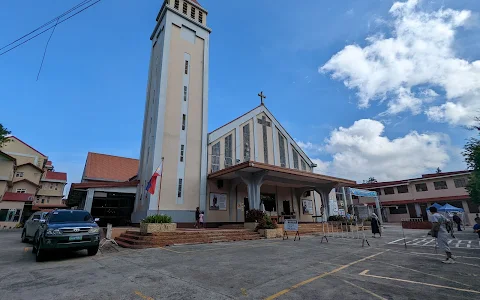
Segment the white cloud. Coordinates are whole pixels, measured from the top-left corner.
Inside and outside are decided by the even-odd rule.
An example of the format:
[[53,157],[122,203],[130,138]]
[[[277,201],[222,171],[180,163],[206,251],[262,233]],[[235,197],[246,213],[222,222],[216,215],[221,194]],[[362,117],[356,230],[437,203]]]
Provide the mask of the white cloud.
[[295,141],[300,148],[306,153],[310,155],[314,155],[319,153],[322,152],[322,148],[320,145],[311,143],[312,142],[305,142],[295,139]]
[[392,180],[410,178],[432,170],[446,166],[449,161],[449,139],[446,135],[435,133],[420,133],[413,131],[404,136],[393,139],[390,139],[384,135],[384,125],[378,121],[369,119],[357,120],[352,126],[345,128],[341,127],[332,131],[330,136],[326,141],[325,150],[333,155],[332,161],[313,160],[318,166],[317,172],[361,181],[373,176],[378,180]]
[[329,172],[329,169],[331,164],[330,162],[326,162],[319,159],[312,159],[313,163],[317,165],[318,166],[314,168],[314,172],[317,173],[321,174],[325,174]]
[[[388,108],[384,114],[396,114],[407,111],[417,115],[423,111],[432,121],[445,122],[456,125],[472,125],[474,116],[480,112],[480,61],[469,61],[456,57],[454,50],[455,36],[459,27],[465,27],[473,14],[466,10],[441,9],[436,11],[422,11],[419,6],[420,0],[410,0],[405,2],[395,2],[389,12],[392,18],[388,23],[393,29],[390,38],[379,34],[367,38],[367,46],[349,45],[333,56],[319,71],[331,73],[332,78],[343,81],[347,88],[357,90],[360,107],[368,107],[372,101],[386,101]],[[445,92],[440,98],[445,103],[433,106],[432,102],[440,96],[432,89],[420,89],[426,85]]]

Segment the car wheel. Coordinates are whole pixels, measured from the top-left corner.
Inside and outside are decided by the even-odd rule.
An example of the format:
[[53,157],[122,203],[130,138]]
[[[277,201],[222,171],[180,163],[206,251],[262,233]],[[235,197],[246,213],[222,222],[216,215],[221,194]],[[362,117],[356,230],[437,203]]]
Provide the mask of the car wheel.
[[37,244],[36,251],[36,262],[40,262],[44,260],[45,256],[45,250],[41,249],[40,240]]
[[23,243],[27,243],[28,242],[28,238],[26,236],[26,231],[25,229],[22,231],[21,240]]
[[88,256],[92,256],[96,255],[99,249],[99,248],[97,245],[96,247],[92,247],[87,249],[88,253]]

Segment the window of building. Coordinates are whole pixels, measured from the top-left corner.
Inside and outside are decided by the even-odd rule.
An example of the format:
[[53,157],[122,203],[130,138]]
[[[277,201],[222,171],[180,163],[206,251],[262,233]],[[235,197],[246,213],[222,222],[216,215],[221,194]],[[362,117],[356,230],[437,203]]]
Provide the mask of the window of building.
[[225,146],[224,144],[225,150],[224,148],[225,154],[225,167],[228,167],[233,165],[232,150],[232,134],[231,134],[226,137],[225,138]]
[[44,203],[45,201],[45,199],[41,199],[41,203]]
[[185,74],[188,74],[188,71],[189,63],[186,59],[185,61]]
[[407,193],[409,192],[408,187],[407,185],[403,185],[401,186],[397,186],[397,192],[400,193]]
[[456,188],[461,188],[466,187],[468,182],[467,178],[461,178],[457,179],[454,179],[454,183]]
[[389,210],[390,214],[407,214],[407,209],[406,205],[398,205],[400,206],[393,207],[389,207]]
[[428,191],[428,189],[426,183],[422,183],[418,184],[415,184],[416,190],[417,192],[421,192]]
[[49,203],[49,200],[51,199],[47,199],[47,203]]
[[[471,213],[480,213],[479,206],[479,205],[475,203],[471,200],[466,200],[467,205],[470,212]],[[462,208],[464,207],[459,207]]]
[[49,189],[52,190],[53,188],[53,184],[50,184]]
[[261,202],[264,206],[265,207],[265,211],[274,212],[276,211],[276,207],[275,194],[260,194]]
[[20,219],[22,209],[1,209],[0,212],[0,222],[18,222]]
[[250,159],[250,128],[249,124],[246,124],[243,128],[243,143],[244,157],[244,161],[249,161]]
[[184,86],[184,101],[187,101],[187,86]]
[[184,160],[184,145],[181,145],[180,154],[180,162],[183,162]]
[[436,190],[448,189],[448,187],[446,181],[436,181],[438,182],[434,182],[435,191]]
[[212,172],[218,171],[220,168],[220,142],[217,142],[216,144],[212,146],[212,164],[211,166]]
[[19,189],[16,189],[16,193],[26,193],[26,189],[21,188],[17,188]]
[[303,171],[306,171],[306,163],[302,158],[301,162],[301,166]]
[[387,195],[395,194],[395,191],[393,187],[387,187],[385,188],[384,189],[384,194]]
[[286,167],[286,158],[285,143],[285,139],[281,133],[279,131],[278,134],[279,147],[280,155],[280,163],[281,167]]
[[199,15],[198,20],[200,23],[203,23],[203,12],[201,11],[199,11]]
[[16,175],[14,175],[18,178],[20,178],[24,177],[24,172],[16,172]]
[[179,0],[175,0],[174,4],[174,8],[178,10],[179,8]]
[[194,19],[195,19],[195,13],[196,11],[194,7],[192,5],[191,10],[191,18]]
[[299,161],[298,154],[294,149],[293,151],[293,157],[294,167],[295,169],[299,169]]
[[186,122],[186,116],[187,115],[183,114],[182,119],[182,130],[185,130]]
[[184,180],[180,179],[178,181],[178,190],[177,194],[179,198],[180,197],[182,196],[182,181]]
[[187,15],[187,11],[188,7],[186,2],[183,2],[183,11],[182,12],[186,15]]
[[59,184],[55,183],[55,188],[53,189],[58,190],[58,185]]

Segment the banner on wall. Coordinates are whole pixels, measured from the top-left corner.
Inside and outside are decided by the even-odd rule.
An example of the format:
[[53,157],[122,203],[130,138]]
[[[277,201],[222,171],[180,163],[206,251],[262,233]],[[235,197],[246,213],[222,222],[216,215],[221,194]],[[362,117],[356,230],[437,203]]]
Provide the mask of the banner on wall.
[[303,199],[302,202],[302,208],[303,214],[309,214],[313,215],[313,201],[309,199]]
[[226,206],[227,200],[227,196],[226,194],[214,193],[210,193],[210,202],[209,209],[212,210],[227,210],[227,204]]

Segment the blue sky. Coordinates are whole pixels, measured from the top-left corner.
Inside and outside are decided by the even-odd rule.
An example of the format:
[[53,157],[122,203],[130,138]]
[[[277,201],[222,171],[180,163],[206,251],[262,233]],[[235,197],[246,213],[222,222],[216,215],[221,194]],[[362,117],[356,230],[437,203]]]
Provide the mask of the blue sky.
[[[478,14],[480,2],[475,0],[409,1],[413,8],[403,8],[398,18],[389,11],[395,1],[386,0],[304,1],[272,0],[240,1],[198,0],[209,11],[208,24],[212,29],[210,44],[209,129],[213,130],[259,104],[257,93],[262,89],[267,96],[266,106],[319,164],[318,171],[359,180],[373,176],[386,180],[432,172],[438,165],[445,171],[465,168],[458,153],[471,132],[464,129],[469,115],[455,115],[458,109],[449,111],[446,102],[461,105],[466,112],[478,110],[473,97],[480,95],[480,86],[476,82],[451,86],[441,76],[416,70],[398,80],[391,75],[400,64],[380,66],[382,73],[376,67],[369,79],[360,67],[385,61],[379,49],[389,37],[395,39],[404,24],[395,25],[395,19],[435,20],[439,28],[454,23],[452,41],[439,41],[427,31],[417,36],[403,36],[400,42],[415,40],[434,41],[440,50],[437,68],[446,72],[444,66],[460,63],[457,59],[465,61],[469,67],[461,75],[471,78],[478,74],[472,62],[480,59]],[[18,137],[49,156],[58,171],[67,171],[71,182],[79,181],[88,151],[131,157],[139,157],[148,65],[151,44],[149,40],[161,0],[103,0],[96,5],[57,27],[49,45],[40,78],[36,79],[48,33],[0,57],[0,97],[3,111],[0,121]],[[77,4],[80,0],[7,0],[0,3],[0,45],[7,44]],[[349,44],[369,53],[364,64],[349,61],[350,52],[341,52]],[[370,91],[369,107],[359,107],[360,91]],[[393,113],[385,113],[399,98],[404,99],[402,108]],[[437,94],[433,100],[421,97],[427,89]],[[439,17],[439,9],[452,9],[451,15]],[[372,80],[379,74],[387,74],[388,79],[379,82]],[[410,53],[406,58],[418,64],[417,55]],[[470,11],[469,15],[460,16],[453,14],[462,10]],[[365,48],[375,43],[376,49]]]

